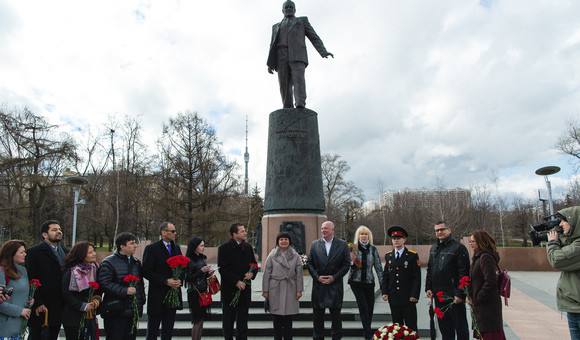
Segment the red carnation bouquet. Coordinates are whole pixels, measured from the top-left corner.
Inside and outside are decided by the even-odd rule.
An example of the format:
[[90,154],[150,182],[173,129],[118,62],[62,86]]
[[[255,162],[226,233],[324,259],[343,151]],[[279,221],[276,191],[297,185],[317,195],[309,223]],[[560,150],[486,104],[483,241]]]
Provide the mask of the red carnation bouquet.
[[[96,309],[99,305],[100,301],[100,297],[95,297],[94,294],[99,288],[99,284],[96,282],[89,282],[90,287],[88,296],[87,303],[93,302],[94,304],[94,309],[90,311],[86,312],[83,312],[80,323],[79,327],[78,338],[80,339],[84,331],[85,320],[88,319],[94,318]],[[99,299],[94,299],[97,298]]]
[[[231,302],[230,301],[230,306],[235,307],[238,305],[241,292],[241,290],[238,290],[235,294]],[[250,263],[249,266],[250,268],[247,273],[251,273],[252,272],[259,267],[258,266],[256,263]],[[251,283],[251,281],[249,280],[243,279],[245,280],[241,281],[247,285]]]
[[[445,294],[441,291],[436,293],[437,299],[442,303],[450,299],[449,303],[440,308],[434,308],[434,312],[440,320],[444,317],[444,313],[452,307],[455,297],[443,295]],[[465,276],[460,279],[459,289],[463,290],[466,296],[469,296],[470,277]],[[474,312],[474,308],[473,304],[470,304],[471,308],[472,324],[474,332],[478,335],[479,339],[481,337],[479,329],[476,322]]]
[[353,266],[357,269],[363,268],[362,267],[362,266],[361,262],[357,259],[355,259],[353,263]]
[[[42,286],[41,285],[38,279],[31,279],[29,282],[29,291],[27,303],[26,302],[25,308],[31,308],[32,306],[31,302],[38,287]],[[22,334],[23,336],[26,331],[28,322],[28,319],[25,319],[22,330],[21,331],[21,336]]]
[[[128,334],[133,334],[136,330],[138,326],[139,315],[138,308],[137,297],[137,293],[136,293],[134,294],[133,295],[132,302],[133,316],[131,332]],[[124,282],[129,283],[129,287],[136,287],[136,283],[141,280],[139,278],[133,275],[129,274],[129,275],[125,276],[123,280]]]
[[[185,256],[180,255],[170,257],[166,262],[172,270],[172,276],[173,280],[178,280],[184,269],[191,260]],[[180,308],[180,304],[177,289],[170,289],[167,293],[165,297],[163,303],[167,300],[171,308]]]

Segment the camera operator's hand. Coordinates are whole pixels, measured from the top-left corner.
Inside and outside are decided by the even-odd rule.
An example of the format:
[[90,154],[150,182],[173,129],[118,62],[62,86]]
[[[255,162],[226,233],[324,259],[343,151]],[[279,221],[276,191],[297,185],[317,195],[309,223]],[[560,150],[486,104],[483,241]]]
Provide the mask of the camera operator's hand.
[[0,294],[0,303],[2,303],[8,300],[9,299],[11,298],[8,295]]
[[548,236],[548,241],[558,240],[559,239],[559,235],[557,231],[553,230],[549,232],[548,231],[547,238]]

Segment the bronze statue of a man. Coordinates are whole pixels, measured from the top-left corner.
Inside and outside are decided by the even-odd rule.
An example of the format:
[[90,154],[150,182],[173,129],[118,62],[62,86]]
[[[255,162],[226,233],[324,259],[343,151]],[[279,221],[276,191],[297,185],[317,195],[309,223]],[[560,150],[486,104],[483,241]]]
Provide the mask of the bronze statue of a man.
[[273,74],[274,69],[278,73],[279,85],[284,108],[294,108],[293,97],[297,108],[304,108],[306,99],[305,78],[305,69],[308,64],[307,52],[305,42],[305,37],[307,37],[322,57],[326,58],[329,56],[333,57],[333,54],[327,51],[323,43],[310,24],[307,17],[295,17],[296,10],[294,2],[290,1],[284,2],[282,11],[284,15],[284,19],[279,23],[273,25],[272,35],[267,64],[269,73]]

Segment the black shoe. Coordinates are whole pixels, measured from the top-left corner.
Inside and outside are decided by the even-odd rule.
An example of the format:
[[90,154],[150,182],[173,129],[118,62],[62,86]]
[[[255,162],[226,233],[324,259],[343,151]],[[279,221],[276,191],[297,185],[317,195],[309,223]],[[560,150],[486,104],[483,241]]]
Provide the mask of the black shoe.
[[300,109],[304,109],[305,107],[305,105],[303,104],[298,104],[300,105],[296,105],[296,108]]

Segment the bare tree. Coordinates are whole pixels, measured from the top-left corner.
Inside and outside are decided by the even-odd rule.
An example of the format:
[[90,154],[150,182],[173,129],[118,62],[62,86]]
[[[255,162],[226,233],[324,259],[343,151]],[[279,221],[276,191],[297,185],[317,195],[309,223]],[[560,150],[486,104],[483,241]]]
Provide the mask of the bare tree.
[[355,185],[353,181],[347,181],[344,177],[349,170],[350,172],[350,167],[345,160],[341,160],[338,154],[331,155],[325,153],[321,158],[321,162],[324,190],[326,209],[326,214],[329,220],[334,222],[336,230],[342,238],[346,237],[347,231],[346,224],[347,210],[354,205],[358,204],[359,208],[362,203],[363,197],[362,190]]
[[49,194],[53,188],[61,185],[60,178],[62,172],[70,163],[74,156],[74,145],[68,135],[56,132],[58,126],[49,124],[44,118],[36,115],[25,107],[21,110],[12,110],[0,109],[0,132],[2,136],[0,143],[0,172],[3,177],[5,185],[10,187],[7,191],[15,209],[23,209],[28,210],[29,214],[24,226],[26,236],[33,235],[38,235],[37,229],[40,225],[42,219],[47,216],[43,212],[46,202],[52,198]]
[[170,118],[169,123],[163,125],[163,136],[158,139],[158,143],[160,161],[158,174],[163,195],[159,205],[167,211],[168,217],[183,223],[189,234],[196,233],[209,241],[217,236],[211,232],[212,227],[215,223],[232,220],[234,212],[243,213],[245,205],[241,205],[234,201],[239,194],[239,176],[236,163],[228,161],[223,154],[213,128],[206,123],[197,113],[189,111],[185,113],[179,113],[176,118]]
[[576,118],[570,118],[567,122],[567,129],[564,134],[564,135],[559,138],[558,141],[554,147],[558,150],[564,154],[571,156],[571,162],[574,166],[576,173],[580,168],[580,121]]

